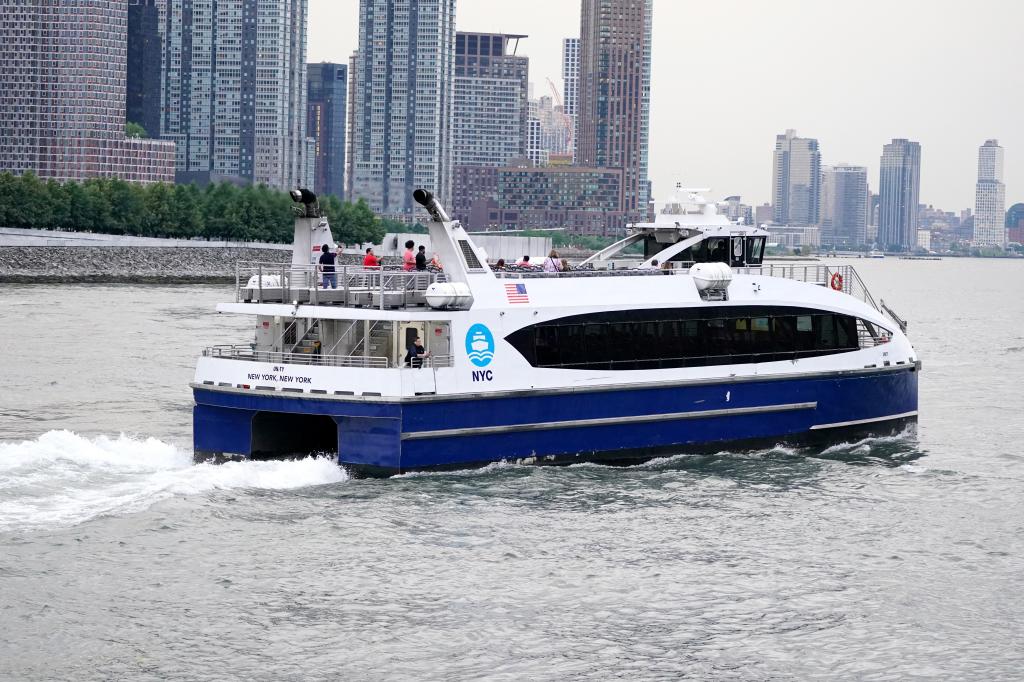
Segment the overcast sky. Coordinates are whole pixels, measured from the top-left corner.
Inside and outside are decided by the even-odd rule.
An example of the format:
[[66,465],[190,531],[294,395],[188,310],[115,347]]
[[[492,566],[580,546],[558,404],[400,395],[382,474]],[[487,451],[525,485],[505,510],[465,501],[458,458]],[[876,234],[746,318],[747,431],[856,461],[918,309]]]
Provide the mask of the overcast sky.
[[[877,191],[881,146],[894,137],[906,137],[922,143],[921,201],[951,211],[973,206],[978,147],[988,138],[997,138],[1005,150],[1006,206],[1024,200],[1024,3],[1014,0],[655,0],[651,97],[650,173],[656,198],[664,198],[678,180],[689,186],[708,186],[716,198],[739,193],[747,203],[770,201],[770,177],[775,135],[789,128],[820,141],[823,163],[849,163],[868,166],[871,189]],[[579,36],[579,0],[457,0],[457,29],[528,34],[518,52],[531,57],[530,74],[536,97],[547,92],[547,76],[561,86],[561,38]],[[358,0],[309,0],[308,60],[346,62],[358,43]]]

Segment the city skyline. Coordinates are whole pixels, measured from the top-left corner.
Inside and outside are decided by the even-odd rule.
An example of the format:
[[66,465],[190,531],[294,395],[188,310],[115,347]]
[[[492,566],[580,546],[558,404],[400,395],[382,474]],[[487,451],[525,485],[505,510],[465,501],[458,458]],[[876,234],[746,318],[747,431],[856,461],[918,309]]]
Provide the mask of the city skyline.
[[[866,166],[872,187],[879,177],[879,147],[896,137],[918,140],[929,152],[921,176],[921,202],[954,209],[974,207],[978,144],[993,137],[1007,150],[1005,173],[1007,205],[1024,195],[1024,131],[1015,121],[1016,95],[1004,80],[1005,69],[991,69],[991,63],[1011,64],[1014,57],[1014,29],[1024,17],[1024,10],[989,1],[989,11],[947,3],[905,2],[895,6],[875,0],[853,7],[824,7],[805,0],[784,0],[769,7],[728,0],[709,7],[655,2],[651,97],[650,175],[655,199],[664,200],[678,181],[712,187],[714,197],[740,194],[746,204],[757,205],[770,200],[770,153],[775,134],[790,127],[820,141],[823,164],[847,163]],[[509,5],[478,0],[457,0],[456,28],[461,31],[527,33],[519,53],[530,58],[530,78],[540,94],[548,76],[561,87],[562,39],[578,35],[580,2],[527,0]],[[308,61],[346,61],[357,44],[358,0],[309,0],[310,26]],[[804,82],[815,82],[813,89],[779,81],[776,75],[803,63]],[[897,60],[903,77],[897,82],[884,76]],[[917,29],[904,41],[904,23]],[[965,40],[982,34],[986,39],[964,44]],[[870,49],[884,40],[886,50]]]

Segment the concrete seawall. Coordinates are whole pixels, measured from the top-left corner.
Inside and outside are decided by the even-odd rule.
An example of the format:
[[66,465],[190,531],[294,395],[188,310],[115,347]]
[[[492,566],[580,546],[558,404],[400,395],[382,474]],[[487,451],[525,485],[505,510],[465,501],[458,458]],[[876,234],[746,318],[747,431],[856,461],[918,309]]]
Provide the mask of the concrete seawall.
[[213,247],[194,248],[166,247],[56,247],[23,246],[19,247],[0,247],[0,282],[171,282],[234,281],[236,262],[249,261],[272,264],[291,262],[291,252],[276,249]]

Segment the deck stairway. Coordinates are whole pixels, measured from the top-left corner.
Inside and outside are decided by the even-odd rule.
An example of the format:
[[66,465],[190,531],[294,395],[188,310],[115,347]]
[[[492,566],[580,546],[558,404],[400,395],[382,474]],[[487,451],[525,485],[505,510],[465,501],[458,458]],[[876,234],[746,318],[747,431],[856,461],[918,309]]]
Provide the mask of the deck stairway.
[[294,354],[307,355],[313,355],[319,353],[321,346],[321,342],[319,320],[315,320],[314,322],[292,348],[290,352]]

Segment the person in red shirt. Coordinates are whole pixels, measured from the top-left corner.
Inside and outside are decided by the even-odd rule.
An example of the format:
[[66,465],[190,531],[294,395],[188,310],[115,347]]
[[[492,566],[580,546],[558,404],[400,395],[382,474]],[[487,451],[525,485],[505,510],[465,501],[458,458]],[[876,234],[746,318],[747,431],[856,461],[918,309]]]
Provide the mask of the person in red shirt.
[[412,271],[416,269],[415,256],[413,249],[415,245],[411,239],[404,243],[406,249],[403,255],[403,271]]
[[363,265],[365,267],[379,267],[380,263],[379,259],[374,255],[372,247],[366,248],[366,254],[364,258]]

